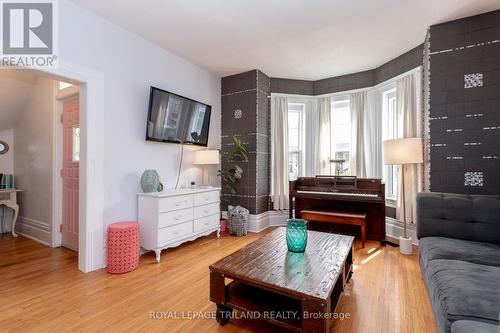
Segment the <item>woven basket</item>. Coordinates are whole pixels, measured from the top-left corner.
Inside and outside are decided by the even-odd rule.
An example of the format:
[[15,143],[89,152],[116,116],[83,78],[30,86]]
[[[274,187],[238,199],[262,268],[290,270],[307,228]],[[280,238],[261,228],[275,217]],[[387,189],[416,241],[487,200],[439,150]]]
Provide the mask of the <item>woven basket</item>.
[[246,235],[248,231],[248,223],[249,213],[248,209],[244,208],[240,206],[228,206],[228,223],[229,233],[238,237]]

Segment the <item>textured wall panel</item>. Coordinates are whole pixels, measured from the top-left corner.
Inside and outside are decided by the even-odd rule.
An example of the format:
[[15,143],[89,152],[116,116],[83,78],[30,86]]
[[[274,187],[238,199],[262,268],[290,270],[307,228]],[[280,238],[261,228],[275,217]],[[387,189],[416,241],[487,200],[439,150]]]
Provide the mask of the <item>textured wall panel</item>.
[[430,27],[430,54],[429,58],[430,76],[429,112],[428,116],[430,140],[429,144],[430,154],[430,190],[440,192],[489,194],[500,194],[500,31],[500,10]]

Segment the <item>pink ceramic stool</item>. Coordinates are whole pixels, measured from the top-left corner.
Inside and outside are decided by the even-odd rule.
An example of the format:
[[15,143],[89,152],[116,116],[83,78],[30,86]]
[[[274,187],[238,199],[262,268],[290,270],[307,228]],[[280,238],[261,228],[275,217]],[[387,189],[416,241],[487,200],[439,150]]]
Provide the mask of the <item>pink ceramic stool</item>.
[[107,239],[107,257],[108,261],[107,266],[107,272],[114,274],[126,273],[137,268],[139,263],[140,249],[140,234],[139,223],[130,221],[132,222],[124,222],[114,223],[108,226]]

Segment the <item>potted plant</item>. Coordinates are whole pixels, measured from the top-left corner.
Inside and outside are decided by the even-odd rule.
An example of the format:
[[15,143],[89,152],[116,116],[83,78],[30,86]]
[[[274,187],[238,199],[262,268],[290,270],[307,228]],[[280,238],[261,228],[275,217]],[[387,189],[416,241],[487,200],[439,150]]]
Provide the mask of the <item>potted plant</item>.
[[[238,194],[237,184],[242,177],[244,172],[243,168],[238,164],[241,162],[246,162],[248,159],[248,151],[247,144],[241,142],[241,140],[235,136],[233,136],[234,143],[234,147],[229,151],[225,152],[220,149],[221,161],[223,158],[226,162],[226,169],[222,169],[218,170],[218,175],[221,179],[221,183],[223,190],[221,193],[221,202],[228,201],[223,198],[222,193]],[[221,229],[224,229],[224,225],[221,219]]]

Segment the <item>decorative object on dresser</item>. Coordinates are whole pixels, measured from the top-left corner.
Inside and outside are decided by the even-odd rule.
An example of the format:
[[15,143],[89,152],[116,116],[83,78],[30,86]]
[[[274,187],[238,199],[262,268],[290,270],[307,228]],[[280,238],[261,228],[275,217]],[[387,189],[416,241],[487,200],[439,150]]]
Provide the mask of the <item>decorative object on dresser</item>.
[[212,187],[213,188],[168,190],[160,193],[138,193],[138,219],[141,231],[141,245],[143,249],[155,251],[157,263],[160,261],[160,254],[162,250],[179,245],[216,231],[220,238],[220,188]]
[[11,233],[14,238],[18,236],[15,231],[15,227],[17,220],[19,212],[19,207],[17,203],[17,194],[21,190],[11,189],[0,189],[0,206],[4,206],[4,209],[2,217],[2,230],[4,230],[6,212],[5,207],[10,208],[14,211],[12,222],[12,226]]
[[407,232],[405,188],[405,165],[423,163],[423,153],[422,138],[402,138],[398,139],[387,140],[383,142],[383,149],[384,163],[387,165],[399,165],[401,174],[401,203],[403,222],[403,236],[399,237],[400,253],[407,255],[411,255],[413,251],[412,244],[412,239],[408,236]]
[[146,169],[143,173],[141,179],[141,185],[143,192],[148,193],[157,192],[163,187],[160,182],[160,178],[159,175],[156,170],[152,169]]
[[205,172],[204,167],[206,165],[219,165],[220,161],[220,154],[218,150],[199,150],[194,152],[194,159],[193,164],[202,166],[202,181],[201,185],[203,186],[212,184],[211,183],[211,179],[209,175],[208,184],[205,184],[204,180],[204,176]]
[[[323,213],[328,212],[340,214],[352,214],[365,215],[366,233],[366,238],[371,239],[380,240],[381,244],[385,246],[385,186],[380,179],[373,179],[359,178],[352,176],[318,176],[314,177],[300,177],[294,181],[290,181],[289,209],[289,217],[303,218],[302,211],[314,211]],[[317,223],[313,225],[311,218],[310,221],[309,229],[314,227],[321,228],[328,227],[328,223]],[[348,223],[351,224],[362,225],[359,223]],[[340,220],[339,215],[335,219]],[[340,228],[345,226],[336,226]],[[335,226],[335,222],[331,225]]]
[[[304,253],[295,253],[287,250],[285,228],[281,227],[215,263],[210,266],[210,300],[217,304],[216,319],[222,326],[231,319],[233,309],[258,313],[260,318],[295,332],[329,332],[334,311],[346,284],[351,278],[353,258],[353,237],[313,231],[308,231],[309,244]],[[279,314],[296,314],[287,316],[268,316],[272,311]]]

